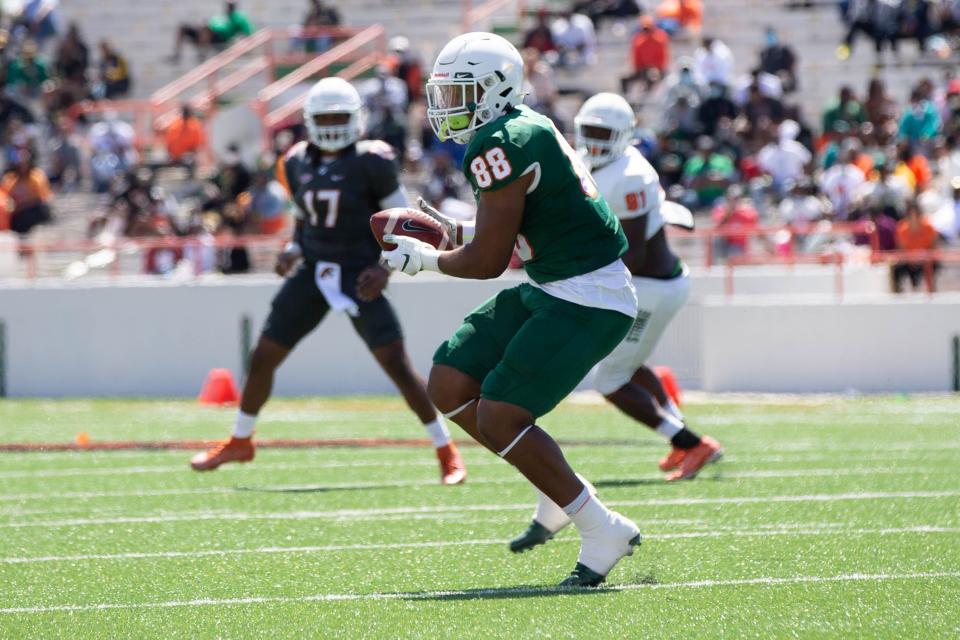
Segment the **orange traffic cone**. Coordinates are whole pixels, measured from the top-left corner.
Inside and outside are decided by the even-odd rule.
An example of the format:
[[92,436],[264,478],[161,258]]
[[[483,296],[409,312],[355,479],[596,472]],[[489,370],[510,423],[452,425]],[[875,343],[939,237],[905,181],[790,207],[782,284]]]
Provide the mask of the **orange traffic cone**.
[[667,394],[678,407],[682,404],[681,399],[681,389],[671,368],[664,366],[656,366],[652,368],[660,380]]
[[198,399],[201,404],[208,405],[219,405],[236,404],[239,400],[239,394],[230,369],[218,368],[210,371],[207,376]]

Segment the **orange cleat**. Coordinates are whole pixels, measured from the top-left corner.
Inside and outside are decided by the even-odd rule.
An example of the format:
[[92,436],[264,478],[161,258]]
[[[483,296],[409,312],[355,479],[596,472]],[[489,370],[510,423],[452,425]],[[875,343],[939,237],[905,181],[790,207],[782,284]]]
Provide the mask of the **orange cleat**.
[[658,465],[660,470],[664,472],[669,472],[679,467],[688,450],[686,450],[673,447],[672,448],[669,454],[660,459]]
[[453,485],[465,482],[467,474],[465,465],[458,451],[452,442],[435,450],[440,464],[441,474],[441,483],[444,485]]
[[209,450],[195,455],[191,460],[191,467],[197,471],[214,470],[224,463],[233,462],[248,462],[254,459],[255,449],[251,438],[242,438],[232,437],[228,440],[223,442]]
[[665,479],[669,482],[683,479],[693,479],[706,464],[719,460],[723,454],[722,448],[718,442],[709,436],[703,436],[699,445],[687,451],[678,468]]

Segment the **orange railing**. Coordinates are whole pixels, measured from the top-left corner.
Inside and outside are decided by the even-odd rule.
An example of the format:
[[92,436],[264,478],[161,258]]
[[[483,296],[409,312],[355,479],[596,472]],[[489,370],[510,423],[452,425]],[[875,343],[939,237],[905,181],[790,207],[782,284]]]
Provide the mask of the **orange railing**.
[[309,61],[290,73],[260,90],[252,105],[264,124],[264,133],[267,137],[276,128],[289,122],[302,108],[307,92],[303,92],[279,107],[271,109],[271,103],[299,85],[321,74],[335,64],[347,60],[352,60],[351,64],[337,75],[346,79],[353,79],[376,65],[384,54],[386,45],[384,28],[379,25],[373,25],[356,33],[352,37]]
[[[715,240],[722,238],[742,238],[748,241],[759,239],[768,239],[779,235],[785,239],[777,245],[786,248],[788,254],[795,254],[794,241],[798,235],[815,235],[825,237],[865,236],[873,252],[879,251],[879,237],[875,225],[869,221],[837,222],[823,224],[813,224],[805,226],[787,225],[742,227],[734,225],[689,231],[679,229],[675,227],[668,227],[669,237],[680,240],[703,241],[704,266],[709,267],[715,265]],[[748,243],[746,254],[752,253]]]
[[[295,71],[291,74],[297,79],[286,82],[285,87],[291,86],[338,62],[354,62],[343,72],[351,71],[351,78],[361,74],[377,63],[368,53],[354,61],[349,57],[372,39],[377,39],[380,53],[385,49],[382,27],[376,26],[360,30],[340,27],[307,28],[297,27],[263,29],[239,41],[155,92],[147,100],[87,101],[73,106],[68,113],[74,120],[82,114],[112,112],[129,115],[133,121],[139,148],[147,147],[159,141],[159,135],[175,118],[181,105],[187,103],[200,115],[209,119],[222,97],[259,75],[266,74],[266,87],[276,86],[278,66],[292,66],[307,67],[312,73]],[[299,51],[279,53],[276,42],[318,39],[323,37],[343,41],[328,52],[320,55]],[[227,68],[241,60],[245,63],[227,74]]]

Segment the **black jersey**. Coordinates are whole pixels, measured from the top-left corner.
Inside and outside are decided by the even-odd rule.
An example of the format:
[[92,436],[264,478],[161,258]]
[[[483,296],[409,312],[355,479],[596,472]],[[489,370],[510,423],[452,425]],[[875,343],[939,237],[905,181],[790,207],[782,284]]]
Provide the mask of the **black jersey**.
[[283,180],[296,204],[298,219],[303,221],[302,230],[297,238],[307,262],[324,261],[334,262],[348,268],[360,268],[376,263],[380,255],[380,248],[371,232],[369,218],[381,208],[379,202],[399,188],[398,169],[391,147],[381,140],[359,142],[343,150],[332,161],[324,162],[318,148],[305,142],[298,143],[287,152],[282,164]]

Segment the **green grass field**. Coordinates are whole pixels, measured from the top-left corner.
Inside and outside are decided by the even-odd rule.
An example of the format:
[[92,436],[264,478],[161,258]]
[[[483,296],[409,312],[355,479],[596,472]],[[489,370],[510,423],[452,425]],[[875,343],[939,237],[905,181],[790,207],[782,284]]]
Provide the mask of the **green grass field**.
[[[533,492],[511,467],[476,447],[463,449],[471,473],[466,486],[441,488],[431,450],[414,448],[260,449],[254,464],[229,466],[205,475],[188,470],[189,451],[0,453],[0,638],[511,638],[942,638],[960,634],[960,399],[922,398],[703,401],[686,406],[691,425],[722,440],[728,457],[692,483],[665,484],[654,464],[665,448],[656,436],[603,405],[567,403],[541,422],[555,437],[588,441],[565,449],[573,465],[596,483],[605,501],[638,522],[646,538],[636,554],[613,569],[606,589],[572,592],[552,588],[576,562],[577,536],[571,529],[532,553],[512,557],[504,543],[528,523]],[[216,438],[227,433],[233,411],[202,408],[190,401],[2,401],[0,405],[0,442],[68,442],[83,430],[95,441]],[[266,410],[258,433],[261,437],[424,437],[416,422],[396,399],[358,398],[331,400],[275,400]]]

